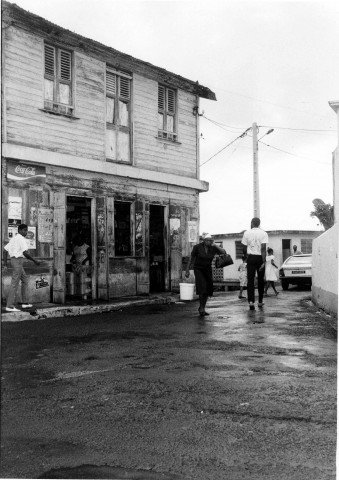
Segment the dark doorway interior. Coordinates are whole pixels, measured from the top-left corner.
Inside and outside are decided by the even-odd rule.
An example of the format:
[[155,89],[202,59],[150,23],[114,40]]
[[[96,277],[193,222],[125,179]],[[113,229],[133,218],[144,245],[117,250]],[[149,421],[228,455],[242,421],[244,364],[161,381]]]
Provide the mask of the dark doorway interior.
[[285,261],[291,254],[291,239],[282,239],[282,243],[283,261]]
[[82,299],[86,300],[92,298],[92,256],[91,233],[91,199],[80,197],[67,196],[66,221],[66,299]]
[[165,254],[164,231],[164,207],[156,205],[150,205],[149,237],[150,267],[150,292],[160,292],[165,290]]

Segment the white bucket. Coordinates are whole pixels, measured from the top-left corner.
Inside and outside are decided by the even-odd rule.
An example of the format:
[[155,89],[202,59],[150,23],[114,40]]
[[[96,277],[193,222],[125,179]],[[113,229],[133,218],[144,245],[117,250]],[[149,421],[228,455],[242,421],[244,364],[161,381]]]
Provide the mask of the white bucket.
[[195,285],[190,283],[181,283],[179,284],[180,288],[180,300],[193,300],[194,288]]

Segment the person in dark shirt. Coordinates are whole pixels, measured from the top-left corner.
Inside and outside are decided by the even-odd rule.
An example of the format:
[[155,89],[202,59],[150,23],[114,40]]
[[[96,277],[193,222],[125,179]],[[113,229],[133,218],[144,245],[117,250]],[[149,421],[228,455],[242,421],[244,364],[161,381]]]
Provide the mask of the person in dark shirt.
[[226,254],[225,250],[213,244],[213,240],[210,234],[205,234],[203,238],[203,242],[194,246],[192,250],[191,257],[186,269],[186,278],[189,278],[189,270],[193,265],[196,285],[196,292],[199,297],[200,304],[199,311],[200,316],[210,315],[205,310],[208,297],[213,295],[212,261],[216,254]]

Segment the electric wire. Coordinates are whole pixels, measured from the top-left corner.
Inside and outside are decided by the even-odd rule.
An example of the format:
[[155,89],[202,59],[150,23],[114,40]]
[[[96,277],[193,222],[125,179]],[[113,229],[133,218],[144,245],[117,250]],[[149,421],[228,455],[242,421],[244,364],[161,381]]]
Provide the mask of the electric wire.
[[[276,126],[262,125],[258,125],[258,127],[265,128],[271,128],[283,130],[287,130],[303,132],[318,133],[323,133],[336,134],[336,130],[332,129],[312,129],[302,128],[284,127]],[[203,114],[201,116],[205,119],[214,124],[227,131],[232,131],[226,129],[229,128],[236,130],[242,130],[245,128],[243,127],[231,126],[217,121],[210,118]],[[228,128],[223,128],[226,127]]]
[[235,95],[241,97],[250,99],[256,101],[256,102],[265,103],[276,106],[282,108],[303,113],[310,115],[315,115],[319,117],[319,118],[323,118],[324,116],[314,112],[307,111],[292,107],[275,103],[267,100],[264,100],[253,97],[235,92],[227,90],[222,88],[210,86],[214,90],[219,90],[224,91],[229,94]]
[[302,156],[298,155],[292,153],[279,148],[273,146],[259,140],[259,144],[260,143],[268,147],[286,154],[311,161],[315,163],[323,164],[329,166],[330,166],[330,163],[321,162],[317,160]]
[[257,126],[259,127],[266,128],[270,128],[286,130],[300,131],[307,132],[330,132],[335,134],[336,132],[335,130],[331,129],[309,129],[301,128],[283,127],[272,126],[262,125]]
[[202,166],[211,160],[220,153],[231,145],[236,141],[246,136],[248,131],[251,130],[251,126],[244,131],[244,132],[229,143],[217,152],[211,157],[207,160],[200,164],[200,168]]

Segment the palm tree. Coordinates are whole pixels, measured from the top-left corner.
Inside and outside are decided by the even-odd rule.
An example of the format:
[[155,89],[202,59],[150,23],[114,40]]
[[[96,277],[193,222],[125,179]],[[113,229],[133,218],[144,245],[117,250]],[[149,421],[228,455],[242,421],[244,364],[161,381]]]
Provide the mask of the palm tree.
[[310,213],[311,218],[317,217],[319,221],[327,231],[330,228],[334,225],[334,208],[333,206],[329,204],[325,204],[324,200],[318,199],[314,199],[312,202],[315,208],[315,210]]

